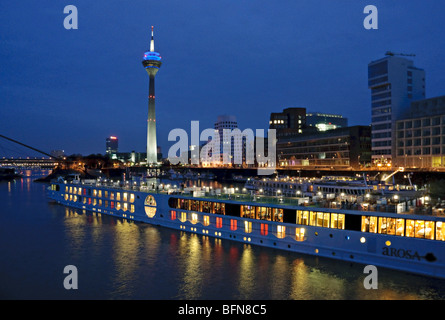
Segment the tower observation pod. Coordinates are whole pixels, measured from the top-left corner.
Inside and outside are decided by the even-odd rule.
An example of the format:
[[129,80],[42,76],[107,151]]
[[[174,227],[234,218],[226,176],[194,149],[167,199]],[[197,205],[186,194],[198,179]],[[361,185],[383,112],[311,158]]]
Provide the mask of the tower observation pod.
[[151,28],[151,35],[150,50],[144,53],[142,63],[149,76],[149,85],[148,108],[147,133],[147,165],[154,165],[158,164],[157,155],[156,122],[155,103],[155,77],[158,71],[162,64],[161,57],[159,53],[154,51],[154,47],[153,26]]

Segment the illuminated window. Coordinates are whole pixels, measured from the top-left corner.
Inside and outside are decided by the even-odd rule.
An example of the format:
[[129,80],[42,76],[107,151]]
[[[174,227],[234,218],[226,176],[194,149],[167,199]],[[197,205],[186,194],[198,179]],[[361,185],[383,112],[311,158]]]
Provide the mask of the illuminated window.
[[121,200],[120,192],[117,192],[116,195],[116,200],[119,201]]
[[216,227],[218,228],[222,228],[222,218],[218,217],[216,219]]
[[277,237],[280,238],[284,238],[285,236],[285,230],[286,230],[285,226],[278,225],[277,228]]
[[312,211],[310,211],[310,217],[309,222],[311,226],[315,226],[317,221],[316,222],[317,213]]
[[[145,208],[145,212],[146,214],[149,218],[153,218],[155,216],[156,212],[156,208],[154,207],[150,207],[146,206]],[[117,204],[119,204],[118,202]]]
[[369,232],[369,217],[365,216],[362,216],[361,227],[361,231],[364,232]]
[[416,239],[417,238],[424,238],[425,236],[425,225],[424,220],[415,220],[414,231]]
[[309,224],[309,211],[303,211],[302,223],[300,224],[307,225]]
[[124,202],[128,201],[128,195],[125,191],[125,193],[123,193],[123,201],[126,201]]
[[97,203],[97,199],[95,197],[93,200],[93,204],[95,207]]
[[120,202],[116,202],[116,210],[120,210],[121,208],[121,203]]
[[305,228],[296,228],[296,230],[295,237],[296,241],[304,241],[305,239]]
[[104,191],[104,197],[107,198],[108,198],[108,191]]
[[153,196],[152,195],[148,195],[145,200],[144,202],[146,215],[151,218],[154,217],[154,216],[156,212],[156,202]]
[[237,220],[233,219],[231,219],[230,222],[230,230],[234,231],[237,230]]
[[435,222],[433,221],[425,221],[425,238],[428,239],[433,240],[434,238],[434,226]]
[[436,240],[445,241],[445,223],[441,221],[437,221],[436,224]]
[[261,235],[266,236],[268,235],[268,225],[264,223],[262,223],[260,227],[260,231]]
[[150,195],[146,197],[145,202],[144,204],[147,205],[152,206],[156,206],[156,202],[153,196],[151,195]]
[[338,214],[334,213],[332,213],[331,216],[331,228],[335,228],[336,229],[338,225]]
[[377,227],[378,223],[377,218],[376,216],[371,216],[369,219],[369,232],[373,233],[377,233]]
[[92,199],[90,198],[88,198],[88,205],[91,205],[92,201]]
[[68,196],[69,197],[67,193],[65,193],[64,198],[66,200],[68,200]]
[[82,188],[79,187],[78,190],[78,195],[82,195]]
[[115,196],[114,198],[114,192],[110,192],[110,199],[113,200],[114,200]]
[[110,203],[110,208],[113,209],[114,209],[115,205],[115,203],[116,202],[112,201]]
[[297,210],[297,216],[296,223],[298,224],[302,224],[302,220],[303,212],[302,210]]
[[102,206],[102,201],[100,198],[98,201],[98,205],[101,206]]
[[123,205],[123,211],[127,211],[128,209],[128,203],[124,202]]
[[323,227],[329,227],[330,218],[330,214],[328,213],[324,213],[323,216]]
[[73,201],[76,202],[77,202],[77,197],[75,194],[73,197]]
[[379,221],[378,224],[378,233],[386,234],[387,225],[386,218],[387,217],[379,217],[378,220]]
[[93,196],[96,197],[97,195],[97,190],[95,189],[93,189]]
[[105,200],[104,203],[104,207],[108,207],[108,200]]
[[395,235],[396,229],[396,219],[394,218],[387,218],[387,234],[390,235]]
[[283,222],[283,209],[273,209],[274,211],[274,217],[273,221]]
[[135,208],[134,204],[131,204],[130,207],[130,212],[133,213],[135,212]]
[[203,222],[204,226],[208,226],[210,223],[210,217],[208,216],[203,216]]
[[102,190],[99,190],[98,193],[98,197],[102,197]]
[[192,213],[191,216],[191,222],[192,224],[196,224],[198,221],[198,214],[196,213]]
[[396,235],[400,236],[404,236],[405,222],[405,220],[403,219],[396,219]]
[[130,194],[130,202],[133,203],[135,198],[134,195],[135,194]]
[[176,218],[176,211],[172,210],[170,212],[170,218],[171,220],[175,220]]
[[181,222],[185,222],[187,219],[187,213],[185,212],[181,212],[180,222],[181,220]]
[[337,228],[340,229],[344,229],[344,227],[345,215],[343,214],[338,214],[338,224]]
[[323,214],[322,212],[318,212],[316,216],[316,226],[320,227],[323,226]]
[[244,222],[245,228],[245,232],[247,233],[251,233],[252,231],[252,222],[246,221]]
[[77,187],[74,187],[73,192],[75,194],[77,194]]

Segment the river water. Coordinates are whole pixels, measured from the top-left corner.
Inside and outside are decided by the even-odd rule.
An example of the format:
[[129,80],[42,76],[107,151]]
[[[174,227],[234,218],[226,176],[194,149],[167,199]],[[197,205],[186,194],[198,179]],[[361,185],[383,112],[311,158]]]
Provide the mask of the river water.
[[[46,184],[34,182],[35,175],[16,180],[0,182],[0,299],[126,299],[175,300],[402,300],[441,300],[445,298],[445,281],[378,268],[378,289],[365,289],[363,265],[286,252],[183,232],[65,207],[47,201],[45,194]],[[64,281],[68,274],[63,271],[68,264],[77,268],[77,289],[65,290]]]

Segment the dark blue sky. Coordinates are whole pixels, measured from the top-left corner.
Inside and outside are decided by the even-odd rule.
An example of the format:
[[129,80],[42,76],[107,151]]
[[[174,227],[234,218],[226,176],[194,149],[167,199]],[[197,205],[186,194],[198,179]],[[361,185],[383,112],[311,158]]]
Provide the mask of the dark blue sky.
[[[67,154],[80,153],[85,155],[105,152],[105,138],[110,135],[118,135],[120,151],[145,151],[148,85],[148,77],[141,63],[143,52],[149,48],[150,26],[155,25],[155,46],[162,56],[164,63],[156,78],[156,106],[159,143],[165,156],[171,144],[167,140],[169,131],[180,127],[190,133],[190,121],[200,120],[201,130],[211,127],[219,114],[231,114],[237,117],[240,128],[267,129],[270,114],[292,106],[305,106],[308,110],[342,114],[349,119],[349,125],[370,124],[370,92],[367,86],[367,64],[384,56],[386,51],[416,54],[415,65],[426,70],[427,98],[445,94],[445,12],[442,0],[421,1],[297,0],[264,1],[260,0],[165,0],[125,1],[105,0],[42,1],[0,1],[0,133],[48,152],[54,149],[64,149]],[[379,30],[365,30],[363,8],[369,4],[375,5],[379,11]],[[70,4],[77,6],[79,15],[79,30],[65,30],[63,8]],[[16,147],[0,138],[0,157]],[[36,154],[22,148],[23,156]]]

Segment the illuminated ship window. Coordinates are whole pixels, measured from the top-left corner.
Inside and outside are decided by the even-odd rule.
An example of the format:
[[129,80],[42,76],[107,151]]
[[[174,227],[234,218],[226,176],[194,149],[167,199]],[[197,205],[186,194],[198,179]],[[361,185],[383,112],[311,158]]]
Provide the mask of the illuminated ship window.
[[153,196],[151,195],[147,196],[144,203],[147,207],[147,205],[150,206],[156,206],[156,202]]
[[156,212],[156,208],[152,207],[150,207],[146,206],[145,209],[146,214],[149,218],[153,218],[155,216]]
[[148,195],[145,200],[144,202],[146,215],[150,218],[153,218],[156,213],[156,202],[153,196],[152,195]]

